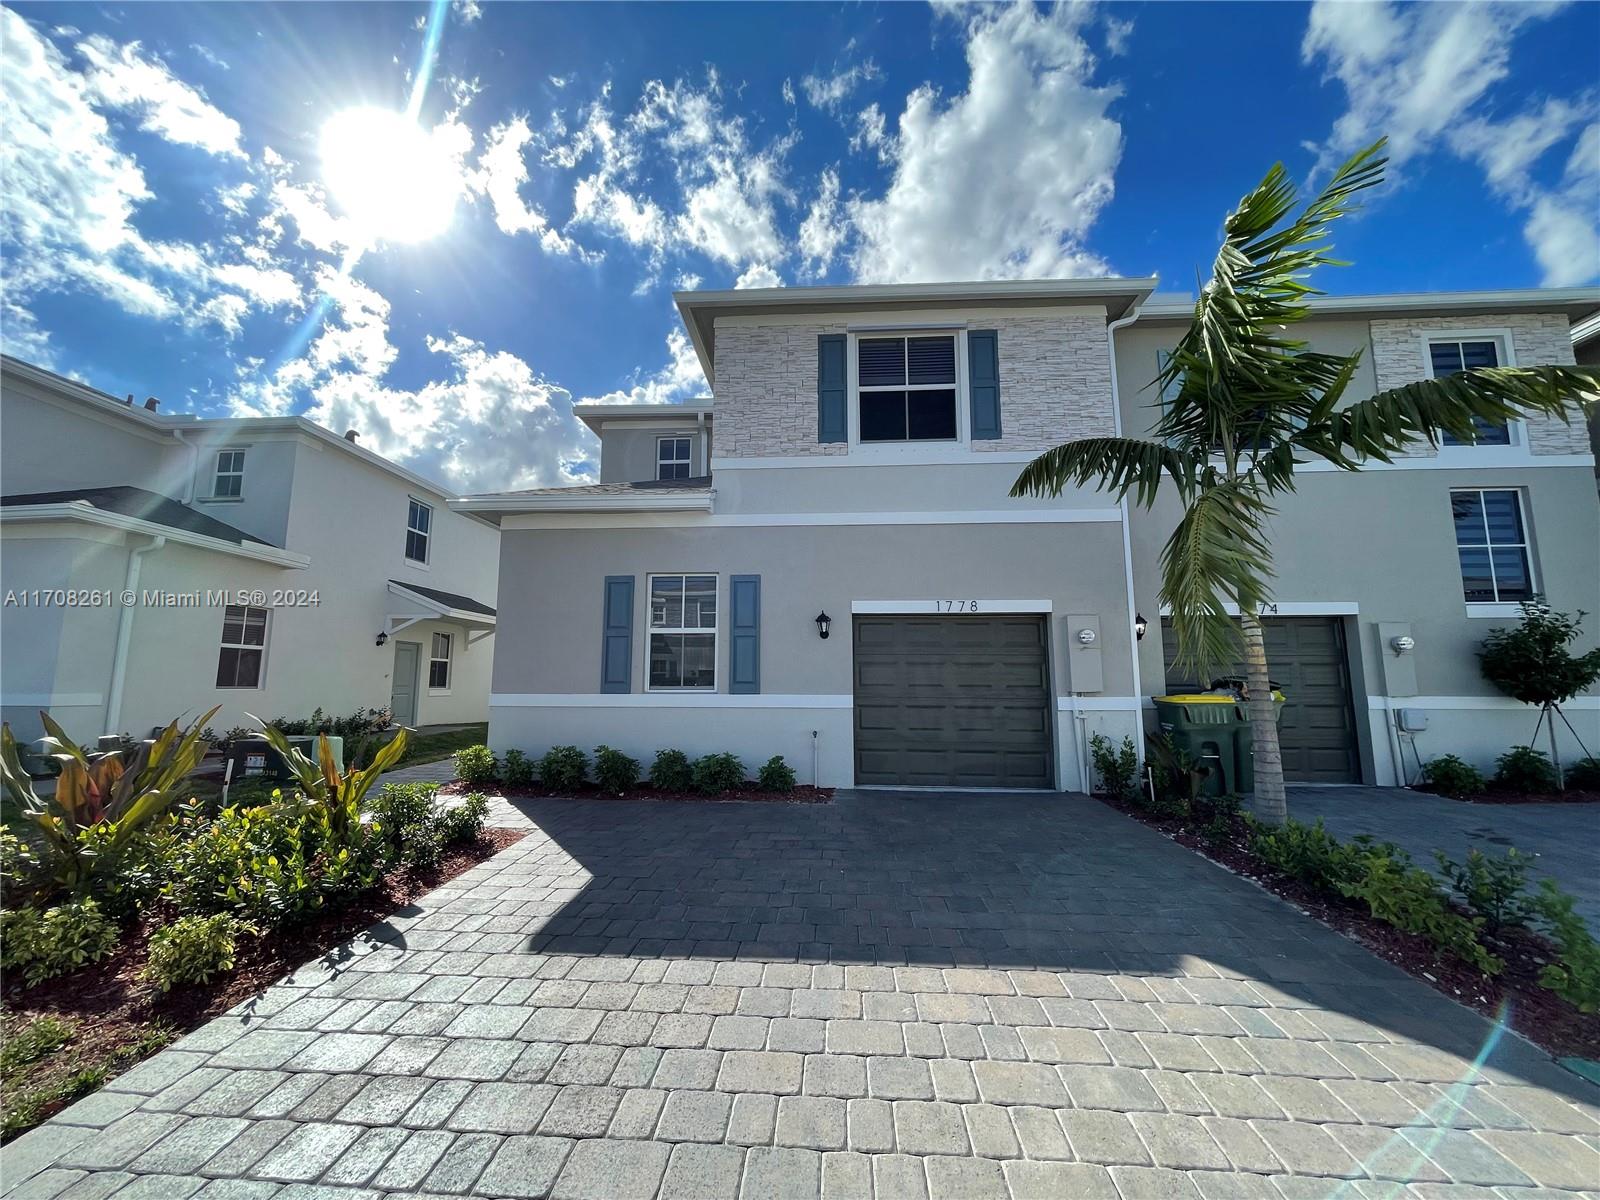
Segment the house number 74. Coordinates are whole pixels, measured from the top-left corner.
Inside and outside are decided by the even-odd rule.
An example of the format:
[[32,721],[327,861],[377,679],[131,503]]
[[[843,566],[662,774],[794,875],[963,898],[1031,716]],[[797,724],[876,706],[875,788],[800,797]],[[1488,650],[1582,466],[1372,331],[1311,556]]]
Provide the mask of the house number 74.
[[935,612],[978,612],[978,602],[974,600],[939,599],[934,601]]

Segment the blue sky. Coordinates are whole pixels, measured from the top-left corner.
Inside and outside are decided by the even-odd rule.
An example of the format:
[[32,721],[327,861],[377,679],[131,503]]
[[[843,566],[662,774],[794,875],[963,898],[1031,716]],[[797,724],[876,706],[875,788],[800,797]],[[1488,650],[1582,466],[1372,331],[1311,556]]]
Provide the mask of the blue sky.
[[1600,45],[1600,4],[1089,4],[1038,6],[491,4],[15,5],[2,10],[4,348],[116,394],[159,395],[167,411],[305,414],[464,492],[584,481],[593,471],[594,441],[571,412],[580,400],[675,402],[705,387],[670,304],[673,288],[1158,273],[1164,290],[1189,290],[1210,259],[1223,214],[1278,159],[1305,182],[1381,133],[1394,139],[1390,184],[1337,238],[1354,265],[1324,279],[1338,293],[1588,284],[1600,276],[1600,105],[1587,46]]

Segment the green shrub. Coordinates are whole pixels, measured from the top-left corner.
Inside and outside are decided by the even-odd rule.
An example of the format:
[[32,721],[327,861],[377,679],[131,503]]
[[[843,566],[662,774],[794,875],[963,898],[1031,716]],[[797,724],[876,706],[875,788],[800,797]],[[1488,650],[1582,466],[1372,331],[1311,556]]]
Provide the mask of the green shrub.
[[1503,857],[1491,858],[1476,849],[1470,850],[1464,863],[1454,862],[1441,851],[1434,852],[1441,871],[1458,897],[1476,915],[1482,918],[1488,931],[1493,934],[1506,926],[1525,924],[1533,910],[1533,903],[1526,891],[1527,873],[1533,858],[1509,847]]
[[[1196,762],[1187,751],[1174,745],[1166,734],[1156,734],[1146,738],[1146,762],[1150,766],[1155,798],[1153,809],[1158,815],[1186,818],[1193,814],[1202,796],[1203,785],[1210,772],[1208,768]],[[1143,799],[1143,793],[1135,788],[1135,799]],[[1120,772],[1120,761],[1113,769]]]
[[447,809],[440,813],[437,819],[444,841],[448,844],[475,841],[483,834],[488,810],[488,800],[482,793],[469,793],[460,804]]
[[604,744],[595,749],[595,772],[597,783],[602,791],[621,795],[636,785],[640,776],[640,763],[635,759]]
[[495,780],[498,766],[495,756],[486,745],[478,744],[455,751],[453,756],[456,778],[470,785],[489,783]]
[[1566,768],[1566,784],[1568,788],[1585,791],[1600,791],[1600,758],[1590,756],[1578,760]]
[[27,984],[32,985],[98,961],[108,956],[119,939],[119,929],[104,915],[95,899],[86,899],[55,906],[44,910],[28,907],[0,912],[0,967],[7,971],[21,971]]
[[1528,746],[1514,746],[1511,750],[1499,757],[1496,763],[1496,772],[1492,782],[1495,789],[1503,791],[1538,794],[1556,791],[1558,784],[1555,770],[1546,754]]
[[54,1016],[46,1015],[33,1020],[9,1036],[0,1047],[0,1077],[7,1077],[61,1049],[70,1041],[75,1031],[72,1025]]
[[532,787],[536,780],[535,765],[521,750],[511,749],[506,751],[502,763],[501,774],[503,781],[507,787],[524,789]]
[[758,785],[762,790],[783,793],[791,792],[796,784],[796,774],[781,756],[774,756],[762,765],[758,773]]
[[1119,748],[1102,734],[1095,734],[1090,738],[1091,758],[1100,782],[1101,793],[1118,801],[1137,803],[1140,798],[1137,751],[1131,738],[1125,736]]
[[142,975],[164,993],[179,985],[208,983],[216,974],[234,969],[238,940],[243,935],[256,932],[255,928],[224,911],[207,917],[195,915],[181,917],[155,931],[149,939],[149,958]]
[[745,782],[745,773],[742,763],[734,754],[724,752],[705,755],[695,761],[692,770],[692,785],[695,791],[708,795],[716,795],[742,787]]
[[1431,872],[1411,865],[1409,859],[1384,848],[1368,849],[1360,855],[1355,874],[1338,888],[1348,898],[1364,900],[1372,916],[1405,932],[1418,935],[1492,976],[1501,972],[1504,963],[1481,945],[1477,936],[1484,919],[1464,917],[1451,908],[1446,895]]
[[1553,991],[1586,1014],[1600,1011],[1600,945],[1589,932],[1584,919],[1574,911],[1574,899],[1547,877],[1540,882],[1540,890],[1533,903],[1538,923],[1560,952],[1557,961],[1547,964],[1540,975],[1540,984]]
[[547,788],[557,790],[572,790],[578,788],[584,781],[588,768],[588,759],[586,754],[576,746],[554,746],[539,759],[539,775],[541,784]]
[[437,829],[437,785],[431,783],[387,784],[377,795],[369,806],[387,849],[388,860],[424,870],[437,866],[443,852],[443,840]]
[[650,782],[653,787],[666,792],[686,792],[692,787],[693,775],[690,760],[681,750],[665,749],[657,752],[650,773]]
[[1485,781],[1479,771],[1455,755],[1447,754],[1429,760],[1421,769],[1421,779],[1435,792],[1445,796],[1464,797],[1478,794],[1484,791]]
[[1220,845],[1233,836],[1242,816],[1242,806],[1240,797],[1232,794],[1214,797],[1201,795],[1195,798],[1190,807],[1190,813],[1201,834],[1214,845]]
[[[1342,843],[1326,831],[1320,818],[1313,826],[1289,819],[1282,826],[1252,825],[1250,847],[1253,854],[1268,866],[1316,889],[1328,892],[1338,892],[1347,884],[1359,878],[1363,853],[1371,848],[1371,839],[1361,839],[1349,844]],[[1388,845],[1380,848],[1382,852],[1398,853]]]

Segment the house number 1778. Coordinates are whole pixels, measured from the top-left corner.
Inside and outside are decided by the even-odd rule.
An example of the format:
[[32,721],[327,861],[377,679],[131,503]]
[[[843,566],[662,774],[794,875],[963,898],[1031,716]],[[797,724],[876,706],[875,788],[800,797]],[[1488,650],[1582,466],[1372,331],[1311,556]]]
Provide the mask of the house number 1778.
[[936,612],[978,612],[978,602],[974,600],[946,599],[938,599],[933,602]]

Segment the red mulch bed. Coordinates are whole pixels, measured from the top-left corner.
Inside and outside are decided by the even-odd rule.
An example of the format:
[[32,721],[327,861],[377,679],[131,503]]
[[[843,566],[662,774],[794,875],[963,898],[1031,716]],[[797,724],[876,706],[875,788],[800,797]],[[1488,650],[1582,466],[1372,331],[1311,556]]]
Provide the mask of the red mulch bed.
[[1600,1014],[1585,1014],[1537,982],[1543,966],[1555,957],[1551,945],[1539,935],[1520,929],[1506,930],[1501,938],[1482,937],[1485,946],[1506,964],[1502,975],[1491,977],[1434,946],[1419,935],[1408,934],[1370,916],[1363,905],[1340,896],[1329,897],[1263,865],[1248,849],[1248,834],[1241,820],[1227,839],[1216,843],[1184,827],[1180,821],[1156,817],[1141,809],[1100,796],[1096,798],[1243,877],[1248,878],[1443,993],[1493,1019],[1506,1007],[1512,1028],[1553,1055],[1600,1059]]
[[690,791],[682,792],[660,790],[648,784],[641,784],[625,793],[616,794],[602,791],[594,785],[586,782],[576,789],[551,789],[536,785],[514,788],[497,783],[490,785],[470,785],[457,781],[440,786],[440,795],[461,795],[488,790],[507,799],[566,799],[712,803],[727,802],[753,802],[787,804],[827,804],[833,801],[834,789],[800,785],[787,792],[766,791],[749,784],[743,788],[713,795]]
[[1573,789],[1551,793],[1529,793],[1493,790],[1467,795],[1455,795],[1438,791],[1424,784],[1413,785],[1413,790],[1465,803],[1483,805],[1572,804],[1589,804],[1600,803],[1600,791]]
[[[148,934],[174,914],[157,910],[146,915],[126,933],[116,952],[101,962],[31,987],[6,987],[0,1033],[6,1039],[40,1016],[55,1016],[75,1027],[67,1049],[47,1057],[27,1073],[26,1086],[49,1088],[85,1067],[109,1066],[114,1076],[157,1048],[257,994],[301,964],[319,956],[526,836],[525,830],[491,828],[474,842],[448,847],[438,868],[424,872],[397,867],[375,887],[344,907],[323,913],[310,922],[242,941],[235,969],[205,985],[187,985],[164,995],[140,977],[147,958]],[[41,1121],[68,1105],[65,1098],[40,1109]],[[148,1043],[140,1053],[129,1055],[127,1048],[142,1041]]]

